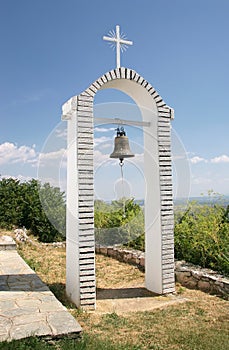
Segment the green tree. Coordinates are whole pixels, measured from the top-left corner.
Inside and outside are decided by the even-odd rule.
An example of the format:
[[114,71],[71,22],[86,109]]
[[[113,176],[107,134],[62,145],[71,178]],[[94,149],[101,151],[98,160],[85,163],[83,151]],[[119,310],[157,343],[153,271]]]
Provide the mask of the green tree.
[[95,201],[95,227],[96,241],[101,244],[109,245],[125,243],[131,240],[144,232],[144,215],[142,210],[140,206],[134,202],[133,198],[129,199],[123,198],[117,201],[113,201],[109,204],[102,201]]
[[27,229],[31,230],[33,234],[37,235],[40,240],[46,242],[50,242],[62,239],[65,232],[65,210],[66,212],[64,193],[58,188],[52,187],[48,184],[41,185],[41,183],[34,179],[28,182],[21,183],[17,180],[11,178],[9,179],[1,179],[0,184],[0,227],[11,229],[14,227],[21,227],[25,226]]
[[65,193],[60,191],[59,187],[52,187],[49,183],[45,183],[40,189],[39,193],[43,211],[44,211],[48,219],[51,223],[57,230],[53,230],[53,234],[56,239],[65,236],[66,232],[66,210],[65,197]]
[[10,178],[9,179],[3,178],[0,182],[0,224],[2,228],[12,229],[18,222],[21,218],[22,214],[21,212],[21,208],[23,204],[21,194],[20,184],[19,180],[17,180]]

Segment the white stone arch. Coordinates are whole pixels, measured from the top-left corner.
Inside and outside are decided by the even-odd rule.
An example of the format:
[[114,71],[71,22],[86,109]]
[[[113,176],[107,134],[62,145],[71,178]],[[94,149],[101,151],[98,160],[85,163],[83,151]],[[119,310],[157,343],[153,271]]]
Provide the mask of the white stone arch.
[[[62,119],[68,120],[68,154],[67,187],[67,228],[66,239],[67,243],[66,280],[66,289],[68,297],[79,307],[96,308],[95,262],[94,215],[94,200],[93,191],[94,187],[93,164],[93,102],[96,92],[101,89],[112,88],[120,90],[130,96],[136,103],[140,109],[143,121],[151,124],[144,134],[145,157],[144,161],[145,167],[144,173],[147,185],[147,191],[145,201],[146,250],[145,255],[145,280],[146,288],[158,294],[163,294],[175,291],[174,274],[174,249],[173,228],[174,224],[173,215],[171,146],[171,133],[170,122],[173,117],[173,110],[167,105],[150,84],[133,70],[126,68],[118,68],[105,74],[97,80],[86,90],[79,95],[73,97],[63,105],[63,114]],[[152,153],[155,157],[152,162]]]

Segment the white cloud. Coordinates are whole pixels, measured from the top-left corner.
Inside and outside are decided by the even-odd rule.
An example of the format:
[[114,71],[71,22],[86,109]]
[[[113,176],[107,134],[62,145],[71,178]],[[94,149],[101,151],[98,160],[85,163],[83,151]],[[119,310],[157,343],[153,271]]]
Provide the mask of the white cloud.
[[193,164],[197,164],[202,162],[207,163],[219,164],[220,163],[229,163],[229,156],[224,154],[224,155],[217,156],[209,160],[208,160],[204,158],[199,156],[195,156],[191,158],[189,158],[189,161]]
[[55,130],[55,134],[57,138],[61,138],[66,139],[67,137],[67,128],[63,129],[59,128],[61,129],[57,129]]
[[38,163],[39,161],[39,166],[50,165],[52,164],[50,163],[62,163],[62,167],[64,163],[65,164],[66,164],[67,154],[66,150],[63,148],[60,149],[52,152],[40,153]]
[[62,149],[60,149],[56,151],[44,153],[40,153],[40,157],[39,155],[40,160],[54,160],[62,158],[64,155],[66,158],[66,151],[63,147]]
[[144,154],[142,153],[136,153],[134,157],[133,158],[129,158],[129,162],[130,161],[136,165],[137,166],[143,166],[144,162]]
[[115,164],[113,159],[110,158],[110,154],[104,154],[98,150],[94,150],[94,165],[95,169],[99,168],[102,164],[104,166],[113,165]]
[[15,143],[6,142],[0,145],[0,165],[20,164],[30,164],[34,168],[38,166],[43,166],[52,165],[60,162],[62,167],[66,167],[67,153],[65,149],[63,148],[55,151],[43,153],[38,153],[35,149],[35,144],[31,147],[23,145],[18,147]]
[[111,153],[113,149],[112,150],[112,145],[109,143],[106,143],[102,144],[99,146],[100,150],[104,149],[108,149],[109,148],[110,149],[110,153]]
[[193,156],[195,157],[190,158],[190,162],[193,164],[197,164],[198,163],[203,162],[207,163],[208,161],[207,160],[203,158],[198,156]]
[[222,156],[215,157],[210,160],[211,163],[229,163],[229,156],[225,155],[220,155]]
[[102,136],[98,138],[95,138],[94,141],[94,145],[97,146],[103,143],[108,142],[110,143],[111,142],[111,138],[110,137]]
[[35,177],[28,176],[25,176],[20,174],[16,176],[11,176],[13,175],[4,174],[6,175],[1,175],[1,178],[10,179],[18,180],[22,182],[26,182],[31,180]]
[[113,128],[109,128],[99,127],[95,127],[94,130],[96,132],[100,132],[104,133],[112,131],[115,131],[115,127]]
[[33,162],[36,161],[37,155],[37,154],[33,145],[33,147],[25,146],[25,145],[18,147],[16,144],[8,142],[4,142],[6,143],[0,144],[0,165],[2,165],[12,163],[12,164],[19,163]]

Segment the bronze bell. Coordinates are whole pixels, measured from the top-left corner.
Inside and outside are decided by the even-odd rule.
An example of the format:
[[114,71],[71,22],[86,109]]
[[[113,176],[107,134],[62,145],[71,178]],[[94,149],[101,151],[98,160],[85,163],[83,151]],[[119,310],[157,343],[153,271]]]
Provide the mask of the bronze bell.
[[111,153],[110,158],[118,158],[122,164],[124,158],[128,158],[136,156],[131,152],[131,150],[130,149],[128,137],[127,137],[123,127],[115,129],[117,130],[117,135],[115,138],[115,140],[114,151]]

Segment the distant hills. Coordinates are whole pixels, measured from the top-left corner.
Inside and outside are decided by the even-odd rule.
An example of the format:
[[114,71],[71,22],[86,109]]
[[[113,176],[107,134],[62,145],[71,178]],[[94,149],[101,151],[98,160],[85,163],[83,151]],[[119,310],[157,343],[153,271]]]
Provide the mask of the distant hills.
[[229,205],[229,196],[201,196],[199,197],[191,197],[187,199],[188,198],[178,198],[174,199],[174,205],[180,205],[187,204],[187,202],[192,202],[194,201],[200,204],[219,204],[225,206]]
[[[178,198],[174,199],[174,203],[175,207],[178,206],[186,205],[188,202],[192,202],[194,201],[200,204],[213,204],[211,205],[217,204],[221,204],[219,205],[225,206],[229,205],[229,196],[201,196],[197,197],[183,198]],[[139,204],[140,206],[144,207],[144,199],[138,199],[140,200],[135,200],[135,203]]]

